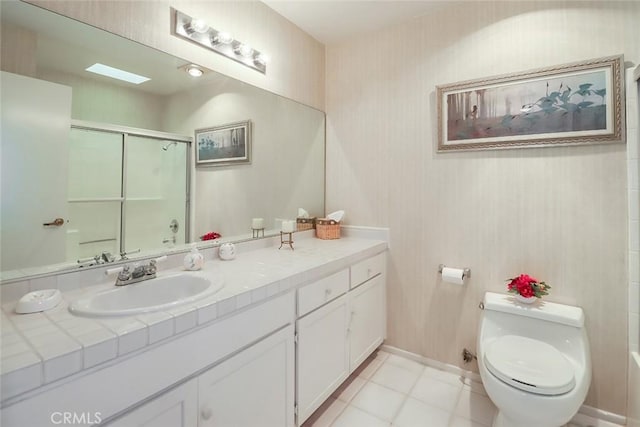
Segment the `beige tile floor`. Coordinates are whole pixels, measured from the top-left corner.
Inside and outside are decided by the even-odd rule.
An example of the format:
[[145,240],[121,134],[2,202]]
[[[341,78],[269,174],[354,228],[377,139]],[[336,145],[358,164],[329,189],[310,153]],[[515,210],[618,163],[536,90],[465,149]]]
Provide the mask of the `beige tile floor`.
[[[301,427],[491,427],[496,412],[496,408],[486,394],[481,384],[449,372],[439,370],[385,351],[379,351],[370,357]],[[614,426],[609,423],[601,424],[597,422],[597,426]],[[581,427],[570,423],[567,427]]]
[[480,384],[460,377],[454,374],[425,366],[415,361],[382,351],[379,351],[370,358],[304,423],[303,427],[416,427],[421,426],[444,427],[490,427],[497,409],[487,396]]

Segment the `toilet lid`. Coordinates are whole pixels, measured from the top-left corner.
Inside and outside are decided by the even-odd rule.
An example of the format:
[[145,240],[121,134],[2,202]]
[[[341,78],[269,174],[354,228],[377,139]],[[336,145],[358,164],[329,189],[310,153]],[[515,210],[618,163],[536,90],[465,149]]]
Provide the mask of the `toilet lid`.
[[497,339],[489,344],[484,354],[484,361],[487,368],[490,372],[501,380],[514,387],[532,393],[544,395],[556,395],[565,393],[573,389],[575,385],[574,368],[562,353],[549,344],[533,339],[520,336],[507,335]]

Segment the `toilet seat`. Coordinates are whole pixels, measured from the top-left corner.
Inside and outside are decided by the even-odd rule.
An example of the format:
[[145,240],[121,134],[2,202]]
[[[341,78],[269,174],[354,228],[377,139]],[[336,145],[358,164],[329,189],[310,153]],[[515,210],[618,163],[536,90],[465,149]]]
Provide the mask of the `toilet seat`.
[[574,388],[576,383],[574,373],[574,368],[564,355],[554,347],[544,342],[520,336],[505,335],[490,343],[485,351],[483,359],[488,370],[495,376],[509,385],[524,391],[542,395],[557,395],[569,392]]

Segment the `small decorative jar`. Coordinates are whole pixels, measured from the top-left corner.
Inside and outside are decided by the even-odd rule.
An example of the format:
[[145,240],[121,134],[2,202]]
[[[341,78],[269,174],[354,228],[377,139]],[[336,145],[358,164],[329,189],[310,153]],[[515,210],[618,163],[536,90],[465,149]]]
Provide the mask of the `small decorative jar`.
[[204,256],[198,250],[194,245],[189,253],[185,256],[184,260],[183,265],[185,269],[191,271],[195,271],[199,270],[203,267],[204,261]]
[[236,249],[234,244],[232,243],[225,243],[219,246],[219,255],[220,259],[225,260],[232,260],[235,258],[236,254]]

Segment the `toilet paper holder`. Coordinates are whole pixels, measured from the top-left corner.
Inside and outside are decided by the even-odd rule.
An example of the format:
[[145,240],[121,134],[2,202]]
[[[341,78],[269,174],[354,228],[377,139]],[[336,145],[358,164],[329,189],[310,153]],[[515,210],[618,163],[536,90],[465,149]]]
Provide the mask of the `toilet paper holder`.
[[[470,277],[471,273],[471,269],[469,268],[464,268],[463,270],[463,274],[462,278],[465,279]],[[438,273],[441,274],[446,265],[442,264],[439,264],[438,269]]]

